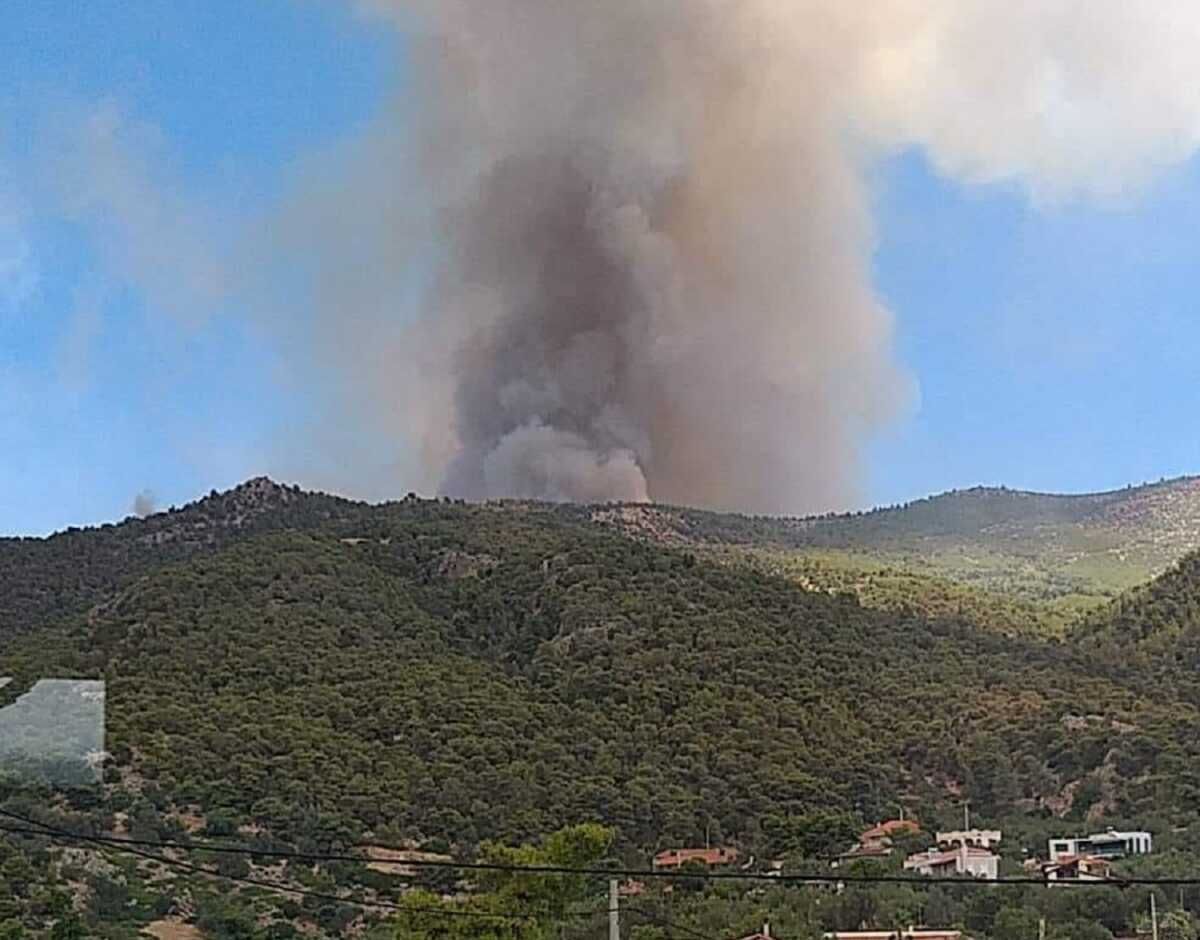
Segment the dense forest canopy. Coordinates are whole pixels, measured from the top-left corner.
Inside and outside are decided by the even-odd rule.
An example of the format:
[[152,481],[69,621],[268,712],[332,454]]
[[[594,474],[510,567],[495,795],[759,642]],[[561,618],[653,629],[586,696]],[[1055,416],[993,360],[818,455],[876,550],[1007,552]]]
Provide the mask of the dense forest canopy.
[[[70,830],[177,838],[208,834],[295,846],[408,845],[473,857],[488,845],[532,843],[561,828],[592,820],[609,828],[605,852],[629,865],[642,866],[658,848],[709,841],[734,845],[747,857],[807,863],[842,851],[861,826],[904,810],[932,825],[959,820],[962,806],[1006,828],[1006,865],[1043,852],[1047,835],[1119,824],[1151,829],[1184,852],[1200,826],[1200,739],[1194,734],[1200,691],[1194,680],[1196,558],[1067,626],[1046,631],[1041,602],[874,560],[870,566],[779,541],[648,534],[628,509],[416,500],[369,506],[257,481],[170,513],[46,539],[0,541],[0,676],[0,728],[44,678],[103,681],[106,745],[101,782],[51,797],[42,784],[61,779],[63,755],[40,750],[7,760],[1,805],[46,813]],[[63,878],[62,862],[35,841],[12,836],[0,855],[31,866],[21,889],[0,907],[30,926],[55,921],[45,893]],[[139,867],[103,875],[141,899],[124,906],[146,920],[157,910]],[[334,871],[330,888],[359,883],[362,872]],[[348,913],[334,910],[318,928],[338,934]],[[837,917],[794,913],[813,929]],[[967,895],[944,903],[966,918]]]

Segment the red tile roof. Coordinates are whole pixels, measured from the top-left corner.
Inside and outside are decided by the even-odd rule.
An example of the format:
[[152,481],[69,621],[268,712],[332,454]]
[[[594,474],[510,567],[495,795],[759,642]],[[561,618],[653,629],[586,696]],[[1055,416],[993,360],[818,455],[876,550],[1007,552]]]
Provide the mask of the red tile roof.
[[1080,871],[1086,874],[1102,874],[1106,876],[1111,873],[1113,866],[1108,860],[1090,855],[1079,855],[1075,856],[1062,856],[1056,862],[1048,863],[1043,866],[1043,871],[1047,873],[1059,871],[1065,868],[1077,867]]
[[664,850],[654,857],[653,864],[655,868],[668,867],[678,867],[689,861],[697,861],[710,866],[731,863],[739,857],[736,849],[725,847],[703,849],[689,848]]
[[920,825],[913,819],[897,819],[887,821],[865,831],[860,837],[861,841],[877,840],[883,838],[892,836],[902,832],[920,833]]

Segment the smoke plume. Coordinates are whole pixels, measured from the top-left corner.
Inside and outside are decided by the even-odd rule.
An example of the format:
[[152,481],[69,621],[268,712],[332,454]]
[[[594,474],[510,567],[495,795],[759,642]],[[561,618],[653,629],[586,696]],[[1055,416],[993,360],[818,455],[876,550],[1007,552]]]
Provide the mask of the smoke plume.
[[[653,500],[760,511],[806,512],[846,506],[858,498],[862,449],[871,434],[913,401],[913,385],[893,361],[890,318],[870,287],[872,231],[864,169],[873,156],[922,145],[941,169],[973,183],[1018,178],[1040,202],[1085,195],[1119,199],[1161,166],[1194,150],[1200,110],[1171,70],[1196,48],[1198,15],[1132,11],[1125,3],[899,0],[874,5],[805,0],[605,0],[376,0],[369,8],[392,18],[413,40],[411,95],[345,161],[342,178],[354,180],[319,211],[328,220],[338,199],[367,237],[388,233],[372,254],[410,257],[422,224],[436,232],[435,272],[419,302],[419,319],[396,336],[396,353],[364,400],[404,402],[397,422],[421,443],[426,480],[457,496]],[[398,183],[432,195],[422,214],[408,201],[402,219],[364,207],[364,193],[394,194]],[[334,257],[327,303],[346,310],[344,287],[363,259]],[[349,360],[361,364],[379,354],[345,347]],[[387,311],[386,297],[376,295],[365,308]]]
[[[765,511],[801,511],[845,505],[856,497],[861,441],[909,399],[909,384],[890,359],[890,318],[869,287],[869,209],[846,131],[835,54],[814,37],[798,44],[778,32],[772,4],[629,0],[600,4],[504,0],[486,3],[438,1],[384,5],[411,32],[418,106],[395,121],[409,128],[410,153],[383,128],[352,157],[354,188],[419,180],[438,245],[418,320],[405,329],[398,361],[406,391],[386,386],[370,394],[423,402],[412,429],[443,492],[470,498],[510,496],[576,500],[654,500]],[[410,222],[382,228],[403,251],[412,236]],[[342,204],[362,201],[342,191]],[[346,283],[336,270],[326,283]]]
[[[1189,157],[1199,140],[1200,6],[1182,3],[1131,4],[1123,0],[877,0],[361,0],[360,7],[405,35],[408,50],[402,86],[371,127],[295,169],[287,207],[258,226],[231,272],[217,272],[208,251],[183,280],[197,297],[239,294],[261,311],[288,367],[318,403],[302,444],[285,446],[284,473],[366,495],[432,488],[470,498],[514,496],[572,500],[641,499],[769,512],[817,512],[857,502],[865,442],[914,401],[914,387],[891,350],[891,316],[871,289],[872,226],[866,177],[873,160],[908,147],[921,147],[939,171],[969,183],[1015,181],[1039,204],[1079,198],[1126,201],[1162,167]],[[117,257],[132,271],[171,245],[173,281],[189,253],[151,235],[161,219],[178,238],[211,227],[177,200],[148,200],[139,175],[115,167],[75,199],[80,210],[125,211],[130,247]],[[103,123],[105,166],[123,155]],[[396,447],[382,479],[371,476],[384,447]]]

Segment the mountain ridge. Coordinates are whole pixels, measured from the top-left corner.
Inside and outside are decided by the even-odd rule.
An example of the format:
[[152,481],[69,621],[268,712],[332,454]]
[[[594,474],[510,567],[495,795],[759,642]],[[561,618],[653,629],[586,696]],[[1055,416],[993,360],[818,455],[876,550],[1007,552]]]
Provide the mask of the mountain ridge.
[[[1164,571],[1188,551],[1200,547],[1200,477],[1191,476],[1099,493],[1047,494],[984,486],[949,491],[896,507],[804,518],[749,516],[651,504],[572,505],[500,501],[482,505],[496,511],[526,506],[573,523],[591,523],[668,546],[746,556],[772,571],[789,572],[813,589],[850,590],[864,599],[878,593],[879,577],[896,577],[940,596],[967,591],[962,603],[975,607],[1003,596],[1020,607],[1003,619],[1014,630],[1014,618],[1039,622],[1049,632],[1062,632],[1079,614]],[[228,490],[147,517],[60,532],[46,537],[0,538],[0,574],[8,588],[0,591],[0,639],[56,611],[92,604],[137,572],[204,553],[260,532],[339,521],[349,527],[373,505],[256,477]]]

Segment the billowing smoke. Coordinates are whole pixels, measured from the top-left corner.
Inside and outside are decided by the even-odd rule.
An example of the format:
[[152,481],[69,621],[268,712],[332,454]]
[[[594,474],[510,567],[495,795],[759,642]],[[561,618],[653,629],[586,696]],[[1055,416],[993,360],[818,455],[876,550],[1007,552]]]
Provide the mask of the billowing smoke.
[[157,497],[153,491],[149,489],[143,489],[136,494],[131,506],[131,510],[132,514],[140,518],[144,518],[157,512],[158,502]]
[[[823,50],[824,38],[781,36],[773,4],[636,0],[599,3],[438,1],[391,4],[413,36],[418,109],[406,118],[420,149],[407,163],[432,200],[438,247],[420,321],[408,331],[404,369],[419,369],[418,395],[428,404],[418,435],[434,444],[428,455],[446,493],[473,498],[513,496],[579,500],[622,499],[796,511],[847,505],[857,493],[859,448],[865,435],[905,405],[910,389],[889,358],[890,319],[869,288],[869,213],[849,143],[835,50]],[[368,164],[354,178],[387,184]],[[383,147],[383,137],[366,150],[370,161]]]
[[[295,169],[287,206],[237,243],[238,261],[220,268],[210,250],[179,251],[177,240],[215,229],[207,212],[155,195],[106,122],[75,180],[74,210],[121,217],[103,230],[115,260],[152,293],[182,283],[196,308],[231,295],[260,314],[287,370],[313,402],[312,424],[284,443],[272,464],[288,476],[373,497],[436,487],[455,495],[666,501],[759,511],[814,512],[857,502],[865,443],[915,400],[913,384],[893,360],[890,317],[871,287],[872,227],[866,174],[880,155],[920,147],[940,171],[969,183],[1016,181],[1039,205],[1078,198],[1127,201],[1162,167],[1189,157],[1200,139],[1200,4],[1088,0],[361,0],[359,5],[409,41],[402,86],[371,127]],[[172,264],[154,264],[167,244]]]
[[[413,40],[413,104],[399,108],[391,126],[407,128],[404,145],[384,126],[351,157],[350,205],[359,210],[364,186],[379,194],[413,182],[430,194],[436,273],[393,365],[407,375],[370,394],[424,404],[404,416],[445,492],[469,497],[532,496],[559,499],[642,499],[763,511],[804,512],[845,506],[858,498],[862,448],[872,433],[914,401],[912,384],[892,360],[889,316],[870,288],[872,233],[864,169],[881,152],[922,145],[943,170],[971,181],[1021,179],[1040,202],[1086,195],[1119,199],[1161,166],[1194,150],[1200,107],[1177,79],[1199,46],[1195,8],[1169,5],[1138,11],[1120,1],[902,0],[865,4],[828,0],[376,0],[368,7],[391,17]],[[412,220],[392,226],[394,244],[410,247]]]

